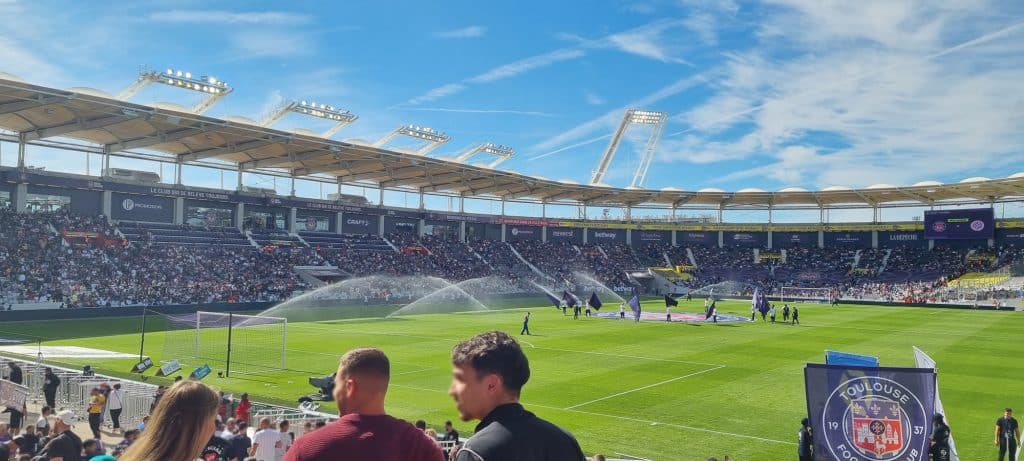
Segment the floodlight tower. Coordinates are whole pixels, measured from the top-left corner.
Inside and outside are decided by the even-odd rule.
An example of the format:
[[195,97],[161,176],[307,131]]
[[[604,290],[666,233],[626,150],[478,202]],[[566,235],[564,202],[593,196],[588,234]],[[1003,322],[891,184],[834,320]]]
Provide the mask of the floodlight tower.
[[487,165],[493,169],[503,162],[514,156],[515,150],[511,147],[490,143],[482,143],[456,157],[457,161],[463,162],[467,160],[478,153],[484,153],[493,155],[499,157]]
[[310,101],[303,100],[301,101],[293,101],[283,104],[274,110],[265,118],[259,122],[259,126],[268,127],[274,124],[288,113],[292,112],[319,118],[336,122],[336,124],[321,134],[322,137],[329,138],[335,134],[344,127],[358,119],[358,116],[347,111],[335,108],[334,106]]
[[165,72],[149,71],[143,68],[140,72],[139,77],[134,83],[126,88],[118,95],[118,99],[127,100],[152,83],[158,83],[199,92],[208,95],[190,110],[193,114],[201,114],[234,90],[227,83],[210,76],[195,76],[190,72],[168,68]]
[[428,141],[428,144],[415,152],[418,155],[425,155],[450,140],[449,136],[443,133],[427,127],[422,127],[411,125],[406,125],[398,128],[373,144],[373,147],[381,147],[396,137],[400,135]]
[[635,172],[631,186],[636,187],[641,187],[644,181],[655,151],[657,143],[660,139],[668,114],[664,112],[651,111],[636,109],[627,109],[622,121],[613,136],[606,150],[600,160],[591,178],[590,184],[600,184],[618,148],[622,138],[629,126],[634,125],[651,125],[653,129],[646,145],[640,164]]

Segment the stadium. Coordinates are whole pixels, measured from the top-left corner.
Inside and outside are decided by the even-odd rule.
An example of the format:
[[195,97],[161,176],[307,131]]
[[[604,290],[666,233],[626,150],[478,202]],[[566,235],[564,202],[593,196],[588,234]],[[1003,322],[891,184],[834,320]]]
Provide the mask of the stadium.
[[[233,412],[243,392],[253,400],[252,419],[288,420],[299,439],[305,423],[337,419],[336,407],[313,396],[345,351],[362,346],[381,347],[392,359],[387,413],[409,421],[422,420],[443,435],[443,422],[452,420],[465,440],[476,423],[459,421],[449,393],[452,346],[483,331],[500,330],[515,336],[529,359],[532,375],[521,396],[525,408],[573,433],[587,457],[601,452],[609,459],[701,460],[726,454],[737,460],[791,459],[797,448],[797,422],[808,414],[804,365],[823,362],[827,350],[874,356],[885,367],[913,368],[916,349],[930,356],[961,459],[988,457],[993,416],[1021,396],[1019,352],[1024,275],[1024,217],[1005,217],[1005,207],[1024,203],[1024,172],[952,182],[783,190],[643,188],[668,114],[643,108],[626,109],[588,183],[547,179],[497,167],[516,153],[509,147],[485,141],[456,156],[430,155],[451,137],[436,129],[404,124],[377,141],[333,138],[360,117],[325,103],[289,99],[261,119],[203,114],[236,89],[215,78],[174,69],[144,71],[118,95],[83,87],[59,89],[0,73],[0,156],[8,161],[0,172],[0,360],[25,370],[25,388],[5,388],[4,403],[20,400],[33,415],[43,400],[43,367],[52,367],[62,379],[56,406],[86,414],[90,390],[101,383],[121,383],[126,393],[122,425],[135,428],[150,411],[159,385],[170,385],[176,376],[201,380],[230,396]],[[607,185],[604,177],[627,130],[637,124],[652,128],[629,188]],[[33,151],[98,160],[101,165],[76,174],[32,166]],[[133,96],[154,85],[201,97],[197,105],[133,103]],[[330,123],[328,131],[273,128],[285,115]],[[182,177],[201,168],[221,174],[221,188],[190,186]],[[864,209],[874,217],[868,222],[832,222],[829,213]],[[291,191],[248,185],[245,177],[271,178]],[[924,459],[862,449],[860,459]],[[116,166],[124,159],[158,165],[160,173]],[[320,188],[320,198],[296,195],[296,181]],[[728,220],[736,210],[767,217],[752,223]],[[912,209],[913,219],[886,222],[882,215]],[[789,213],[807,217],[803,222],[775,222],[774,216]],[[497,213],[468,212],[471,203],[484,203]],[[400,137],[420,143],[415,149],[392,145]],[[531,334],[517,334],[529,312]],[[490,163],[469,162],[478,155],[495,157]],[[539,212],[506,215],[506,207]],[[815,459],[841,459],[821,452]]]

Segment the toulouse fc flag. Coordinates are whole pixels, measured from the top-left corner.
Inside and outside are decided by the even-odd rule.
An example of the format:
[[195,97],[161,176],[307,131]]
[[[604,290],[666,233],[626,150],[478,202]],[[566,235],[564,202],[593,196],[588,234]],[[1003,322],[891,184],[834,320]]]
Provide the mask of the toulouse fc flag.
[[814,461],[833,461],[857,459],[867,461],[922,461],[927,459],[936,385],[935,369],[843,366],[808,364],[805,369],[805,382],[808,414],[814,433]]

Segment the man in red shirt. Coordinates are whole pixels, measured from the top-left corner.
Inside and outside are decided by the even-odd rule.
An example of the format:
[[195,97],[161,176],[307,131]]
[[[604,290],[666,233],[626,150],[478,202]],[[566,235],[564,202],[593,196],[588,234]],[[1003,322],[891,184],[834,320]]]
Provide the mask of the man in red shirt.
[[338,405],[340,419],[298,439],[286,453],[285,461],[322,461],[345,460],[407,461],[445,461],[438,444],[408,422],[391,417],[385,413],[384,403],[390,376],[390,363],[384,352],[375,348],[362,348],[349,351],[342,357],[336,374],[333,396]]

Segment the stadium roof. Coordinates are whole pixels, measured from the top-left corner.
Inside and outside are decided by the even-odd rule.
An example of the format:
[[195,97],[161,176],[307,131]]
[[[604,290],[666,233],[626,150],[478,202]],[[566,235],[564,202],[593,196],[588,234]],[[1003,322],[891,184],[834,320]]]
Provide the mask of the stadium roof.
[[222,119],[193,114],[183,107],[164,104],[149,106],[123,101],[97,90],[82,88],[62,90],[30,84],[0,73],[0,128],[18,133],[27,143],[61,136],[99,145],[108,153],[145,149],[167,154],[184,163],[213,159],[229,162],[244,170],[283,169],[298,177],[316,174],[332,176],[345,183],[371,179],[385,188],[410,187],[426,192],[446,192],[472,196],[496,196],[506,199],[582,202],[591,205],[706,207],[802,207],[929,205],[940,203],[984,203],[1021,200],[1024,195],[1024,173],[997,179],[976,177],[950,184],[923,182],[907,187],[881,184],[859,189],[835,186],[816,191],[793,188],[772,192],[749,188],[733,192],[710,189],[694,191],[671,187],[656,190],[579,184],[569,181],[556,181],[439,158],[322,138],[307,130],[285,131],[261,127],[235,116]]

